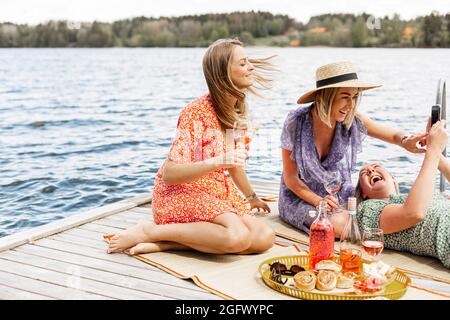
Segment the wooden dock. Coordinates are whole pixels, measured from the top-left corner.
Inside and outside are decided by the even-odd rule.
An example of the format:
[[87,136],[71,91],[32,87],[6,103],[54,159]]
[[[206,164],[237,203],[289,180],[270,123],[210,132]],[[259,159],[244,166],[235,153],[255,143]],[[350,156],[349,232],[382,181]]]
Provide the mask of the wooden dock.
[[[123,254],[106,254],[107,245],[102,239],[103,234],[115,233],[131,226],[143,219],[152,221],[151,200],[151,193],[143,195],[98,208],[0,239],[0,299],[100,299],[104,300],[155,299],[188,299],[201,300],[222,299],[194,285],[192,281],[182,280],[138,260]],[[450,285],[412,276],[413,284],[449,295]],[[278,195],[278,183],[267,181],[252,181],[255,191],[261,195]]]

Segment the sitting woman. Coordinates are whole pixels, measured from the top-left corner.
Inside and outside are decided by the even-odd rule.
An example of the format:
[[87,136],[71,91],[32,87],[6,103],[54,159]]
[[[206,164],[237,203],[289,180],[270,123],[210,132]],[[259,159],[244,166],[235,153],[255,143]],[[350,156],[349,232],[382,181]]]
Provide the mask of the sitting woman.
[[[423,134],[419,135],[407,136],[403,132],[383,126],[357,111],[362,92],[380,86],[361,81],[358,77],[353,65],[349,62],[339,62],[319,67],[316,72],[316,88],[302,95],[298,100],[299,104],[312,103],[308,106],[299,108],[290,112],[285,121],[281,136],[283,171],[280,188],[279,205],[280,218],[287,223],[299,229],[309,233],[309,228],[315,217],[307,215],[310,210],[314,210],[322,199],[328,202],[329,207],[334,209],[346,203],[348,198],[354,194],[351,176],[355,169],[357,153],[361,151],[362,142],[367,135],[402,147],[411,152],[424,152],[416,147],[416,142],[423,138]],[[339,175],[341,182],[340,189],[335,196],[328,194],[325,185],[332,180],[331,173]],[[346,219],[346,212],[342,210],[332,215],[331,219],[337,226]],[[338,237],[342,230],[335,228],[335,233]]]
[[427,148],[421,169],[408,195],[401,195],[396,180],[382,166],[374,164],[365,166],[360,172],[357,190],[357,197],[361,202],[358,207],[357,218],[361,228],[381,228],[385,235],[385,247],[401,251],[408,251],[415,254],[436,257],[443,263],[445,267],[450,268],[450,201],[440,194],[434,195],[435,183],[435,176],[438,168],[450,182],[450,163],[442,154],[448,139],[444,124],[445,120],[433,125],[426,139]]
[[[130,253],[135,254],[169,250],[195,249],[202,252],[219,254],[234,253],[242,254],[259,253],[270,249],[274,242],[274,231],[255,217],[249,214],[251,209],[270,211],[269,207],[255,195],[243,168],[247,157],[246,145],[235,143],[232,130],[235,122],[247,117],[246,91],[251,91],[254,81],[265,88],[271,83],[257,71],[261,67],[266,71],[272,68],[267,59],[253,61],[248,58],[242,43],[237,40],[221,39],[212,44],[208,49],[203,59],[203,70],[210,93],[191,103],[182,110],[177,124],[177,135],[172,145],[167,159],[157,173],[153,193],[152,205],[155,224],[147,221],[111,237],[108,252],[119,252],[131,248]],[[247,199],[248,203],[241,197],[236,186]]]

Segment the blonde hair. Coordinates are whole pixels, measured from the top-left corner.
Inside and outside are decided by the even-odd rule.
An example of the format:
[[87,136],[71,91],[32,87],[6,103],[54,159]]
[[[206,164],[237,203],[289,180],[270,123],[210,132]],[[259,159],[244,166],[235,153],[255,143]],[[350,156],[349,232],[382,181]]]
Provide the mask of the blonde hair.
[[[326,88],[321,90],[316,93],[314,107],[319,117],[327,126],[332,127],[330,120],[331,115],[331,111],[333,103],[339,89],[339,87],[335,87],[331,88]],[[343,123],[347,128],[350,128],[352,124],[356,114],[357,108],[361,100],[362,93],[362,89],[358,88],[358,97],[355,106],[346,116]]]
[[[245,92],[236,87],[232,81],[230,75],[231,65],[235,46],[244,46],[242,42],[237,39],[219,39],[209,46],[203,58],[203,70],[213,105],[218,119],[223,129],[228,129],[233,128],[234,123],[238,120],[248,118],[248,110]],[[259,85],[258,89],[267,89],[271,88],[272,81],[267,76],[274,68],[270,61],[271,57],[261,59],[249,59],[255,68],[254,75],[255,83]],[[237,99],[236,105],[229,105],[229,96]],[[246,89],[254,94],[258,94],[254,88]]]

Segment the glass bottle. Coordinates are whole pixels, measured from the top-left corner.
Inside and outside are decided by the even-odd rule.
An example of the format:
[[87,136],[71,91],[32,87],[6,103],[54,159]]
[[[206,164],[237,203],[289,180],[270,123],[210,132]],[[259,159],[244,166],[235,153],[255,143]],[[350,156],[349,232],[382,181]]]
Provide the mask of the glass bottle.
[[348,197],[348,204],[347,208],[348,216],[345,226],[341,234],[340,241],[340,262],[343,268],[343,272],[351,271],[359,274],[361,271],[361,261],[362,257],[361,244],[361,236],[357,222],[356,216],[357,208],[357,202],[355,197]]
[[315,220],[311,225],[310,230],[309,248],[310,260],[310,268],[314,269],[317,263],[323,260],[332,260],[334,255],[334,230],[333,226],[331,222],[328,218],[328,206],[326,201],[320,201],[318,208],[318,214]]

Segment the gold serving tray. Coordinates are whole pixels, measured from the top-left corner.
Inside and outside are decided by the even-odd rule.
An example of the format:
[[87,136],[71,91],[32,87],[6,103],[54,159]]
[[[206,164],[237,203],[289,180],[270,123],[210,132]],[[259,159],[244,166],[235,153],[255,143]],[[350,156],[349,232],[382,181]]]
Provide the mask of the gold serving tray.
[[[369,299],[381,296],[392,300],[401,298],[407,290],[412,280],[404,273],[398,270],[394,272],[393,280],[385,286],[383,290],[375,293],[362,293],[356,290],[351,292],[349,290],[337,289],[330,291],[319,292],[319,290],[315,290],[307,292],[299,289],[292,285],[293,281],[289,280],[286,284],[280,284],[270,279],[270,263],[279,262],[286,265],[289,270],[291,265],[298,265],[308,270],[310,261],[309,256],[292,255],[294,256],[282,256],[268,259],[261,263],[259,267],[259,271],[264,282],[271,288],[281,293],[301,299],[312,300],[360,300]],[[335,256],[333,260],[339,264],[339,256]],[[363,260],[364,264],[369,261]],[[294,278],[292,277],[284,276],[288,278]]]

